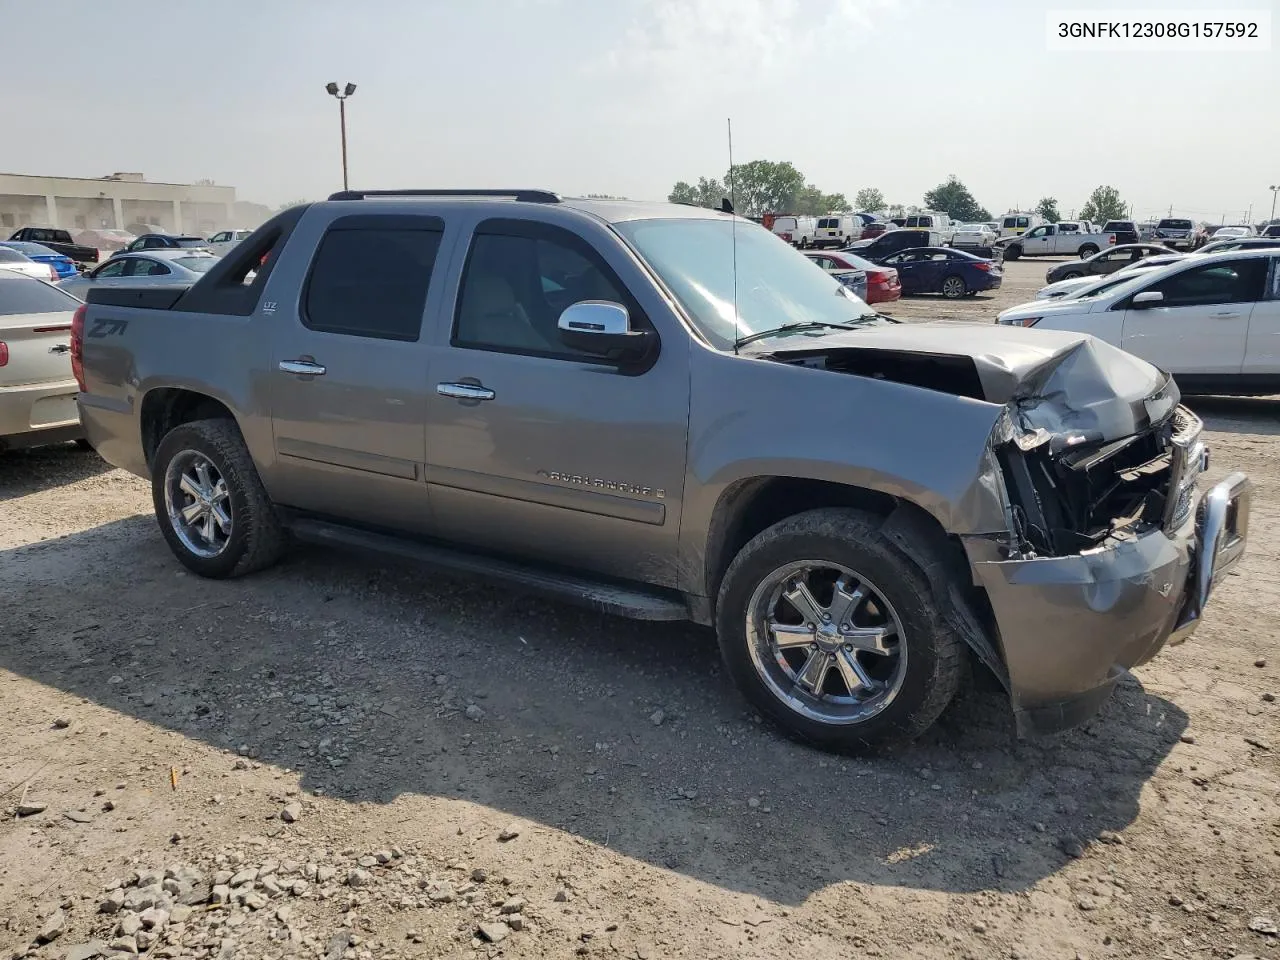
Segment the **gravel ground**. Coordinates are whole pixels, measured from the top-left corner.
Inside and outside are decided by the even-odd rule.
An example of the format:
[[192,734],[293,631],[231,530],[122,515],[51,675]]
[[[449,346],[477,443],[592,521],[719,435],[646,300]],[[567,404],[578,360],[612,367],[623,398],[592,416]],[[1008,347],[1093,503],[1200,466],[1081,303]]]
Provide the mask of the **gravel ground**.
[[[1280,400],[1207,399],[1191,403],[1208,422],[1215,476],[1245,468],[1257,483],[1249,557],[1221,589],[1199,634],[1136,672],[1088,727],[1050,740],[1016,742],[1004,701],[991,691],[968,692],[923,741],[882,760],[847,760],[793,745],[756,720],[720,673],[712,635],[694,627],[632,623],[516,596],[419,570],[309,549],[260,577],[212,583],[182,573],[155,528],[147,485],[69,447],[0,457],[0,944],[14,957],[346,958],[491,956],[1053,958],[1280,957],[1279,647],[1268,611],[1277,605]],[[954,304],[922,297],[893,306],[896,316],[987,320],[1040,285],[1044,262],[1012,263],[999,294]]]

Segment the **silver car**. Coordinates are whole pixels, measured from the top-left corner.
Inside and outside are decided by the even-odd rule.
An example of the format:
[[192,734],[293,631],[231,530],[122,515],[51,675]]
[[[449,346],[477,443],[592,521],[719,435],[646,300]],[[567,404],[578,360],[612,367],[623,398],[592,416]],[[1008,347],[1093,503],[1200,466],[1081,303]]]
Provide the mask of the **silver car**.
[[156,249],[140,253],[119,254],[86,274],[61,281],[58,286],[65,291],[84,300],[90,289],[109,286],[131,286],[158,284],[192,284],[220,259],[204,251],[184,249]]

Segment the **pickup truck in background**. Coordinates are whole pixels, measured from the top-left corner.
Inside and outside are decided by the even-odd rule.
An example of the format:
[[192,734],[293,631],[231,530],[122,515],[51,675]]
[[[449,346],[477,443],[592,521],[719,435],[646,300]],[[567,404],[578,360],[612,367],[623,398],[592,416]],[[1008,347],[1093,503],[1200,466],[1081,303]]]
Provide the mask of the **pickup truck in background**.
[[1160,243],[1172,249],[1190,252],[1200,244],[1195,224],[1190,219],[1166,218],[1161,220],[1155,225],[1151,238],[1152,242]]
[[1114,242],[1114,237],[1103,232],[1083,233],[1073,229],[1063,229],[1057,224],[1041,224],[1016,237],[1003,238],[996,243],[996,249],[1003,251],[1004,259],[1015,260],[1025,256],[1055,256],[1072,255],[1084,259],[1097,253]]
[[1249,479],[1236,473],[1199,500],[1195,485],[1207,459],[1196,416],[1181,406],[1177,383],[1153,365],[1085,334],[942,322],[902,324],[878,314],[763,228],[723,211],[673,204],[565,199],[543,190],[348,191],[276,214],[188,288],[94,288],[72,318],[71,356],[84,430],[101,457],[150,481],[159,530],[180,563],[200,576],[225,579],[270,567],[293,539],[385,554],[479,577],[494,597],[522,589],[645,620],[692,620],[715,628],[727,672],[751,704],[796,738],[844,751],[912,738],[932,726],[973,669],[990,672],[1008,693],[1021,734],[1050,733],[1090,719],[1125,672],[1196,629],[1212,590],[1245,551]]
[[93,264],[99,261],[99,251],[95,248],[81,245],[74,242],[69,231],[57,228],[41,227],[24,227],[17,230],[9,239],[13,241],[33,242],[38,243],[58,253],[68,257],[77,264]]

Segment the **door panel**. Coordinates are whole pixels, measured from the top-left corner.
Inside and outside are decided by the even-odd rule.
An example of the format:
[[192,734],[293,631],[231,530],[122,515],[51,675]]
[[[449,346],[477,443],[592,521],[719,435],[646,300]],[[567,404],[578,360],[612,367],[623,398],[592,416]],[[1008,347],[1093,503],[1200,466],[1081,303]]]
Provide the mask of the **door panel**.
[[336,220],[325,234],[298,303],[280,304],[272,321],[272,416],[277,462],[272,472],[273,498],[288,506],[396,530],[424,532],[430,527],[424,476],[425,398],[427,387],[426,349],[420,335],[428,287],[444,224],[435,218],[356,214]]
[[560,343],[554,327],[561,309],[586,298],[624,303],[635,327],[649,325],[636,300],[586,239],[561,228],[525,222],[489,221],[476,230],[461,283],[450,342],[431,347],[432,390],[427,399],[427,483],[437,530],[442,536],[477,547],[630,580],[674,587],[689,413],[688,342],[667,342],[649,370],[629,373],[574,352]]
[[1242,372],[1256,374],[1280,374],[1280,258],[1270,258],[1266,288],[1266,298],[1254,304],[1250,320]]
[[1165,297],[1163,304],[1144,309],[1132,309],[1131,298],[1126,298],[1121,347],[1173,373],[1237,374],[1241,372],[1253,306],[1262,294],[1266,260],[1254,259],[1211,262],[1185,269],[1145,287],[1144,291],[1160,291]]

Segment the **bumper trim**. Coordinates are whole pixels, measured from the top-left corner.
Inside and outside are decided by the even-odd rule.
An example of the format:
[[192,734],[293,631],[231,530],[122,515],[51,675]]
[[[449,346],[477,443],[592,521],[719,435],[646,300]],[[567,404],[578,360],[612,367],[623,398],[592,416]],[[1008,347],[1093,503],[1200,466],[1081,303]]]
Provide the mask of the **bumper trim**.
[[1189,582],[1188,596],[1169,639],[1170,644],[1180,643],[1189,637],[1198,626],[1213,590],[1242,558],[1246,547],[1251,504],[1252,483],[1243,472],[1235,472],[1211,488],[1201,502],[1202,519],[1194,566]]

